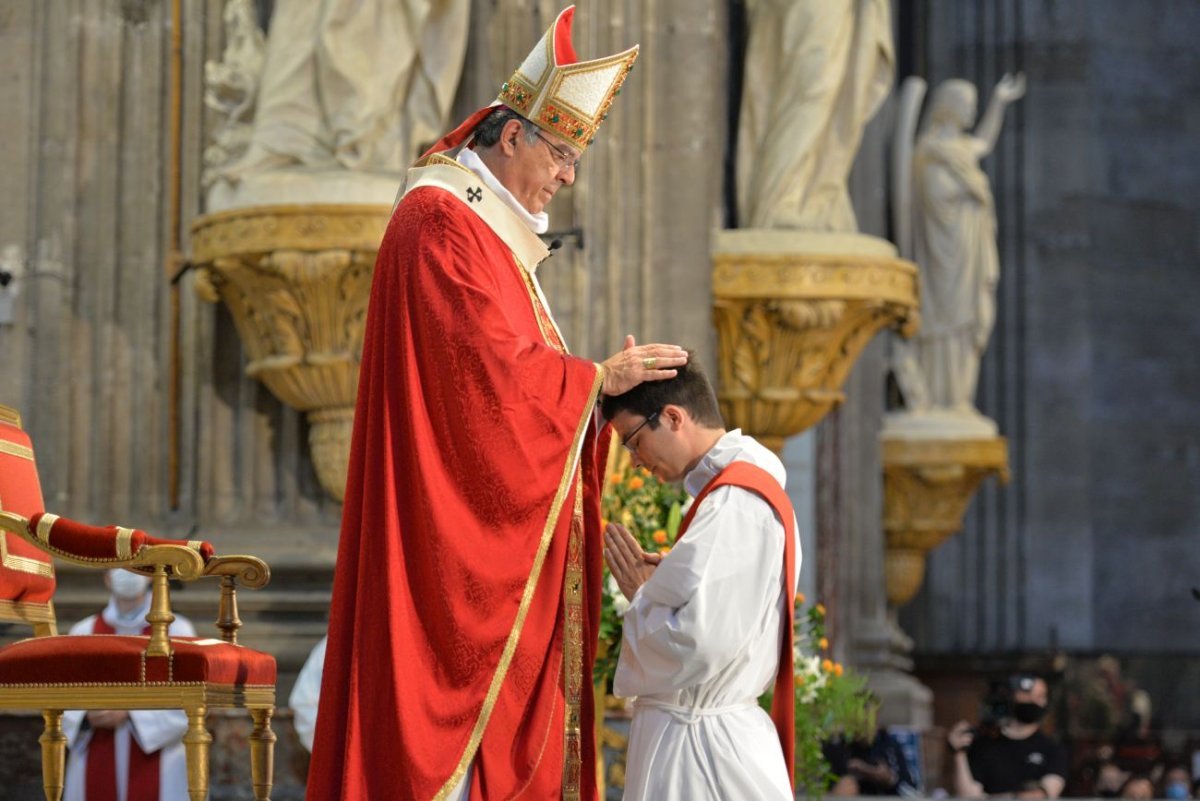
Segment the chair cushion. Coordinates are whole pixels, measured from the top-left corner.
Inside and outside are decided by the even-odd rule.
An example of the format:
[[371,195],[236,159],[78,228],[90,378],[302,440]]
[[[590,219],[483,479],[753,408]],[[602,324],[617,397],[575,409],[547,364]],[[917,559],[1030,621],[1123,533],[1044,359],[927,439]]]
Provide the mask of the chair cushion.
[[200,682],[224,685],[274,685],[276,678],[276,661],[271,655],[215,639],[172,637],[173,658],[144,656],[149,636],[99,635],[62,635],[28,639],[16,642],[0,650],[0,687],[11,685],[84,683],[93,684],[193,683]]
[[[54,594],[55,578],[50,555],[15,535],[0,531],[0,599],[19,604],[47,604]],[[0,511],[12,512],[27,518],[43,511],[43,501],[31,442],[27,434],[16,425],[0,420]]]

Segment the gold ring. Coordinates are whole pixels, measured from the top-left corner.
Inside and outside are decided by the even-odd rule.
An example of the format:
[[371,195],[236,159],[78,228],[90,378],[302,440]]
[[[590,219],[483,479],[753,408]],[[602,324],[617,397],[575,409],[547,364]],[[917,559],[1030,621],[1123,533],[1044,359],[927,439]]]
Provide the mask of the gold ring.
[[657,361],[656,357],[648,357],[642,359],[642,363],[644,368],[648,370],[653,369]]

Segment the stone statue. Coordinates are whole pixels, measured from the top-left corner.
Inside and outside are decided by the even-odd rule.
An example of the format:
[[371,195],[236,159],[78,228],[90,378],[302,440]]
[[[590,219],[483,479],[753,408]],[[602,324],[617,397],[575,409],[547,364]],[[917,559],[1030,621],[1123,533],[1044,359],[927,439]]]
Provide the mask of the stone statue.
[[[210,206],[245,205],[249,193],[255,202],[392,201],[398,176],[443,129],[460,78],[467,39],[470,0],[277,0],[271,20],[248,147],[241,157],[214,172],[214,193],[210,191]],[[319,183],[326,178],[341,183],[348,196],[331,197],[319,191],[313,196],[297,188]],[[387,175],[386,190],[370,185],[371,176]],[[353,196],[356,184],[379,196]],[[282,180],[252,181],[260,176],[281,176]],[[348,173],[369,177],[364,181],[348,180]]]
[[[999,272],[995,211],[989,181],[978,162],[992,151],[1000,131],[1006,107],[1025,94],[1024,75],[1005,75],[998,83],[979,126],[972,132],[977,106],[975,86],[962,80],[946,80],[935,92],[911,157],[906,157],[912,138],[905,121],[915,121],[925,84],[918,78],[908,78],[903,89],[896,163],[903,166],[898,174],[897,230],[902,254],[917,261],[921,276],[921,328],[911,344],[896,342],[893,366],[909,412],[939,411],[978,417],[974,401],[980,361],[995,322],[995,295]],[[906,178],[906,166],[911,165],[911,189]]]
[[858,227],[845,184],[865,127],[891,89],[894,73],[889,0],[747,0],[748,37],[737,153],[739,227],[745,228],[781,228],[854,233]]
[[205,65],[205,105],[219,114],[220,120],[215,127],[211,143],[204,152],[205,169],[201,180],[205,188],[211,186],[223,168],[243,155],[249,143],[252,126],[252,117],[265,56],[265,38],[256,20],[253,0],[228,0],[223,15],[225,42],[221,61],[208,61]]

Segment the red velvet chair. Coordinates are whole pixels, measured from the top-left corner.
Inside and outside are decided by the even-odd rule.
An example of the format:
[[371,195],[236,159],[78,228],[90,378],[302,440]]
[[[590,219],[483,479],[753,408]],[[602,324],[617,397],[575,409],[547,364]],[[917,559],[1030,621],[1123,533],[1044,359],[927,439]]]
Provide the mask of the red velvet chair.
[[[259,589],[269,582],[269,567],[251,556],[218,557],[209,543],[154,538],[135,528],[89,526],[45,513],[31,443],[15,410],[0,405],[0,619],[33,625],[35,636],[0,648],[0,709],[36,709],[46,721],[41,742],[44,790],[48,801],[60,801],[63,788],[66,738],[60,724],[65,709],[183,709],[190,724],[184,740],[191,801],[206,799],[209,785],[208,751],[212,739],[205,726],[206,712],[215,708],[246,708],[255,723],[250,739],[251,769],[255,800],[266,801],[272,787],[274,734],[269,724],[274,713],[276,666],[273,656],[237,645],[238,617],[235,586]],[[121,567],[151,575],[152,607],[146,618],[151,634],[143,636],[93,635],[57,636],[53,602],[55,581],[51,557],[97,569]],[[168,577],[187,582],[212,576],[221,582],[217,623],[222,639],[168,637],[168,628],[174,617],[170,609]]]

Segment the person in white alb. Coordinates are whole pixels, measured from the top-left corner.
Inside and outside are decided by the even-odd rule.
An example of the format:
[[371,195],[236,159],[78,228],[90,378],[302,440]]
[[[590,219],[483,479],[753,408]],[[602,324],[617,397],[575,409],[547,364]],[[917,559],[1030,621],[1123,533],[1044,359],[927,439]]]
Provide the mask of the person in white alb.
[[312,751],[327,642],[327,637],[322,637],[311,651],[298,675],[288,702],[293,712],[294,727],[300,741],[308,751]]
[[[63,715],[63,729],[68,739],[69,756],[66,769],[63,801],[175,801],[188,798],[185,754],[182,739],[187,730],[187,719],[183,710],[72,710]],[[124,635],[141,635],[149,632],[145,617],[151,605],[150,578],[120,568],[105,572],[105,583],[112,596],[101,614],[87,617],[69,629],[71,635],[109,634]],[[195,636],[195,629],[188,619],[177,614],[169,629],[170,636]]]
[[[613,686],[616,696],[636,697],[627,754],[625,800],[714,801],[720,799],[793,800],[791,773],[792,729],[792,611],[800,564],[800,547],[793,510],[783,490],[785,472],[779,457],[740,430],[726,431],[710,385],[692,357],[674,379],[643,384],[622,395],[604,398],[602,409],[634,460],[661,480],[680,481],[695,499],[673,548],[664,557],[643,552],[636,539],[619,524],[609,524],[605,534],[605,558],[623,593],[632,602],[623,620],[623,640]],[[774,683],[781,702],[769,717],[756,701]]]

